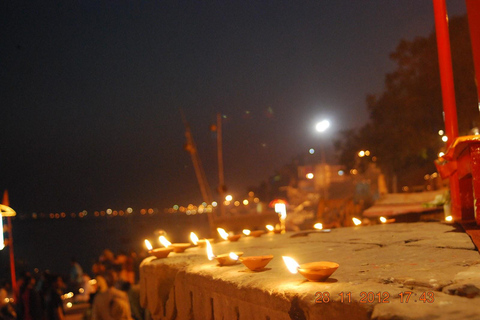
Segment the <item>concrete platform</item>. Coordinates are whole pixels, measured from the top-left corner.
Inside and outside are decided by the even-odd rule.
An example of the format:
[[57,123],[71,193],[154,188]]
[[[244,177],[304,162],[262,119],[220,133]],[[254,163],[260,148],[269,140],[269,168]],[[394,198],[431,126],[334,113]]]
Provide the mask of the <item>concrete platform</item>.
[[[280,234],[266,234],[259,238],[242,237],[238,242],[220,242],[212,245],[216,255],[236,251],[243,251],[245,256],[273,254],[274,258],[262,272],[253,272],[240,263],[233,266],[218,266],[216,261],[208,261],[204,248],[191,248],[181,254],[172,254],[163,260],[150,257],[143,261],[140,272],[141,304],[151,312],[153,319],[383,319],[480,319],[480,255],[468,235],[458,226],[432,222],[427,223],[394,224],[334,229],[329,233],[312,233],[302,236],[296,236],[292,233]],[[332,261],[340,264],[338,270],[325,282],[308,282],[299,274],[289,274],[282,259],[283,255],[293,257],[299,264],[316,261]]]

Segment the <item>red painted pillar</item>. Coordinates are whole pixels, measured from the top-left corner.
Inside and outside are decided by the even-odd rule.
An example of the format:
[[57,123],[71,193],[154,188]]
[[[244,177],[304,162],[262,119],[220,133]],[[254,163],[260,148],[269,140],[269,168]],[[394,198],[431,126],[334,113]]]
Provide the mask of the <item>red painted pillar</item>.
[[476,84],[477,90],[477,98],[479,102],[479,109],[480,107],[480,1],[476,0],[466,0],[467,11],[469,24],[470,34],[473,56],[474,63]]
[[[443,107],[445,124],[445,130],[448,138],[447,147],[451,144],[458,135],[458,126],[454,88],[452,62],[451,57],[448,24],[448,18],[445,0],[433,0],[437,44],[441,83]],[[454,220],[463,220],[461,208],[461,198],[458,178],[458,174],[454,173],[450,178],[450,189],[451,195],[452,213]]]

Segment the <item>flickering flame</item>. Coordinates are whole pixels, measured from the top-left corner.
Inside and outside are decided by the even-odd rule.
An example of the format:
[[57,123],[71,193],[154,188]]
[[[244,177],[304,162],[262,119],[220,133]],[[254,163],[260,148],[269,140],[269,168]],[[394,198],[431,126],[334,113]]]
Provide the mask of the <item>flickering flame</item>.
[[313,227],[318,230],[322,230],[323,228],[323,224],[321,223],[315,223]]
[[379,219],[382,223],[386,223],[387,221],[387,219],[386,218],[382,216],[382,217],[379,218]]
[[453,221],[453,217],[452,216],[448,216],[444,218],[446,219],[445,220],[449,222]]
[[362,224],[361,220],[360,220],[356,218],[352,218],[353,221],[356,226],[361,225]]
[[221,237],[222,238],[225,240],[227,240],[229,235],[223,228],[217,228],[217,230],[219,234]]
[[150,240],[145,239],[144,243],[145,241],[145,246],[146,246],[148,250],[152,250],[153,248],[150,242],[148,241]]
[[271,225],[266,225],[266,229],[270,231],[274,231],[274,227]]
[[213,254],[213,250],[211,245],[209,241],[206,238],[205,242],[206,240],[206,248],[207,256],[209,260],[213,260],[216,256]]
[[239,258],[240,257],[233,252],[231,252],[230,251],[229,256],[232,260],[238,260]]
[[287,268],[292,274],[294,274],[298,273],[299,264],[292,258],[287,256],[282,256],[282,257]]
[[279,214],[281,219],[284,220],[285,220],[287,215],[286,211],[286,207],[284,203],[276,203],[275,206],[275,212]]
[[197,244],[199,240],[199,239],[195,233],[193,232],[190,233],[190,238],[193,244],[196,245],[197,245]]
[[244,229],[243,232],[246,236],[250,235],[251,231],[248,229]]
[[169,242],[163,235],[159,237],[159,239],[160,243],[166,247],[169,247],[171,244],[170,240]]

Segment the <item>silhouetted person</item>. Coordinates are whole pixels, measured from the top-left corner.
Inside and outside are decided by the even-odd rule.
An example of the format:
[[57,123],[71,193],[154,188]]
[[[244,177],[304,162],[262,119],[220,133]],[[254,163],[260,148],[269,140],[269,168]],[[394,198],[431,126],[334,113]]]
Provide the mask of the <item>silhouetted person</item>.
[[92,320],[133,320],[131,316],[131,310],[128,297],[126,293],[114,287],[116,280],[116,273],[108,269],[104,276],[107,283],[108,289],[103,292],[98,292],[95,296],[92,309]]

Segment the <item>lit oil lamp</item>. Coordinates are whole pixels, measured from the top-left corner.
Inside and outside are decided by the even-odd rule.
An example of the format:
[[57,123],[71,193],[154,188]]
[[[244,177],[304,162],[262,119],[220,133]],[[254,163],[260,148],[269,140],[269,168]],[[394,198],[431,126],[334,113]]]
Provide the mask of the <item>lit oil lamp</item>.
[[318,230],[322,230],[323,228],[323,224],[321,223],[317,223],[313,225],[314,229]]
[[287,268],[292,274],[301,273],[307,280],[317,282],[322,282],[326,280],[336,271],[339,266],[339,264],[333,262],[323,261],[307,263],[300,265],[291,257],[284,256],[282,257]]
[[362,224],[362,221],[359,219],[354,217],[353,219],[352,217],[352,220],[356,227],[357,226],[358,226]]
[[[207,239],[200,239],[198,237],[194,232],[191,232],[190,235],[190,239],[194,245],[198,246],[198,247],[202,248],[206,246],[206,241]],[[213,239],[208,239],[208,240],[208,241],[212,242],[215,240]]]
[[255,231],[251,231],[250,235],[253,237],[259,237],[265,233],[265,231],[263,230],[253,230]]
[[159,237],[159,242],[167,248],[172,248],[175,253],[182,253],[188,248],[191,246],[190,243],[173,243],[173,244],[169,241],[163,235]]
[[270,225],[266,225],[265,228],[270,232],[268,233],[273,233],[275,229],[274,226]]
[[212,246],[208,240],[206,240],[206,246],[207,256],[209,260],[217,259],[217,260],[221,266],[226,266],[233,265],[237,263],[239,259],[239,257],[243,255],[243,252],[231,252],[228,254],[224,254],[216,256],[213,252]]
[[383,224],[391,223],[395,222],[395,219],[394,218],[388,219],[382,216],[382,217],[379,218],[380,222]]
[[222,239],[227,240],[231,242],[234,242],[239,240],[242,235],[241,234],[237,234],[237,235],[227,233],[223,228],[217,228],[217,230],[219,234]]
[[259,271],[263,270],[268,263],[273,259],[273,255],[265,255],[263,256],[255,256],[241,257],[240,260],[246,267],[253,271]]
[[153,249],[153,248],[150,242],[146,239],[145,240],[145,244],[148,250],[148,252],[149,254],[154,256],[157,258],[166,258],[169,254],[169,253],[173,251],[173,248],[159,248]]
[[243,231],[243,235],[244,233],[247,237],[248,236],[252,233],[251,232],[249,229],[243,229],[242,233]]

